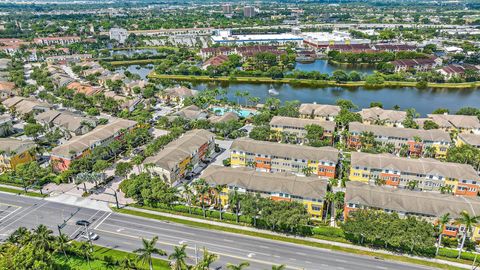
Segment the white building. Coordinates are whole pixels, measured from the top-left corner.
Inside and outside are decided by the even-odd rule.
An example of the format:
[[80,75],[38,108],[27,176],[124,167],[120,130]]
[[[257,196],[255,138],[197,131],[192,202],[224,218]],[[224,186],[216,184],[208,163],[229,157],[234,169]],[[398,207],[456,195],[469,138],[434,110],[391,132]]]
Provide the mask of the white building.
[[303,42],[303,38],[299,36],[290,33],[272,34],[262,34],[240,35],[232,35],[230,30],[219,30],[216,35],[212,36],[211,38],[214,43],[222,45],[232,45],[236,44],[240,45],[249,44],[278,44],[278,45],[290,43],[294,43],[298,46],[301,46]]
[[125,42],[129,35],[127,30],[122,28],[111,28],[109,32],[110,39],[112,39],[117,41],[120,43],[125,43]]
[[351,37],[350,33],[346,32],[338,31],[333,31],[332,33],[326,32],[305,32],[301,34],[306,44],[312,45],[316,47],[320,46],[337,45],[343,45],[364,44],[370,44],[371,41],[368,39],[357,39]]

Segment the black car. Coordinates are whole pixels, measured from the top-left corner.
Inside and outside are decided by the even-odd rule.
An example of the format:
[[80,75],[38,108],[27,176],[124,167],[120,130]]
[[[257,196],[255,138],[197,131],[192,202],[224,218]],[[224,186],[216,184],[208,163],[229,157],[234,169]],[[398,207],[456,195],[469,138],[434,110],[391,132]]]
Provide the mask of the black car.
[[76,225],[83,226],[89,226],[90,224],[90,222],[86,220],[78,220],[77,222],[76,220]]

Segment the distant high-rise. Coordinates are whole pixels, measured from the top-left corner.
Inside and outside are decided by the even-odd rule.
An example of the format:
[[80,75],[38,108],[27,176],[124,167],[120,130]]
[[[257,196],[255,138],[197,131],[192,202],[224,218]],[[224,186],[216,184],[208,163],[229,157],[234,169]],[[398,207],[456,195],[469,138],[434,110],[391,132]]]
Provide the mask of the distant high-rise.
[[233,10],[232,9],[232,5],[230,4],[225,4],[221,7],[223,8],[223,13],[226,14],[231,14]]
[[244,17],[254,17],[255,15],[255,10],[253,6],[245,6],[244,9]]

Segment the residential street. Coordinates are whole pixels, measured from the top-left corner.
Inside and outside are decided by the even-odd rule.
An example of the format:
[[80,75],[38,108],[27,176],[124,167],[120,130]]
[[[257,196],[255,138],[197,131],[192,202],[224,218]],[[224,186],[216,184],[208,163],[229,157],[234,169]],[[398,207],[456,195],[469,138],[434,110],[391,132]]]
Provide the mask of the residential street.
[[[426,269],[422,267],[378,260],[374,258],[335,252],[327,250],[227,233],[215,231],[200,229],[178,224],[147,219],[88,208],[83,208],[45,200],[0,193],[0,239],[4,239],[17,228],[21,226],[32,228],[40,224],[45,224],[57,233],[57,225],[67,219],[67,224],[61,231],[74,238],[81,231],[80,227],[75,225],[75,220],[86,219],[93,223],[89,227],[101,237],[94,243],[101,245],[123,250],[130,251],[140,247],[142,237],[150,239],[155,236],[159,236],[158,247],[171,253],[174,245],[189,244],[188,254],[191,262],[194,262],[195,244],[199,250],[198,256],[201,257],[201,250],[204,246],[210,251],[219,255],[219,260],[215,265],[216,269],[225,269],[226,262],[235,263],[243,261],[249,261],[252,269],[270,269],[271,265],[286,264],[289,269],[419,269]],[[73,217],[69,219],[73,212]]]

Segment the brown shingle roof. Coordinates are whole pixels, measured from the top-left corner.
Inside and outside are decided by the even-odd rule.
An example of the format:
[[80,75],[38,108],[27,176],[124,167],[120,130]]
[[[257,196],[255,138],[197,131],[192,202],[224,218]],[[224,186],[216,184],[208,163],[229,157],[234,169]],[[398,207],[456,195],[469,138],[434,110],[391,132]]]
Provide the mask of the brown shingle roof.
[[362,109],[359,113],[361,116],[363,120],[373,121],[377,120],[386,121],[396,122],[400,122],[404,121],[406,117],[406,111],[386,110],[381,108],[375,107],[372,108]]
[[335,129],[335,122],[329,121],[324,121],[316,119],[295,118],[291,117],[275,116],[271,119],[270,124],[270,126],[274,125],[281,126],[287,126],[291,127],[304,128],[308,125],[317,125],[323,127],[325,130],[330,131],[334,131]]

